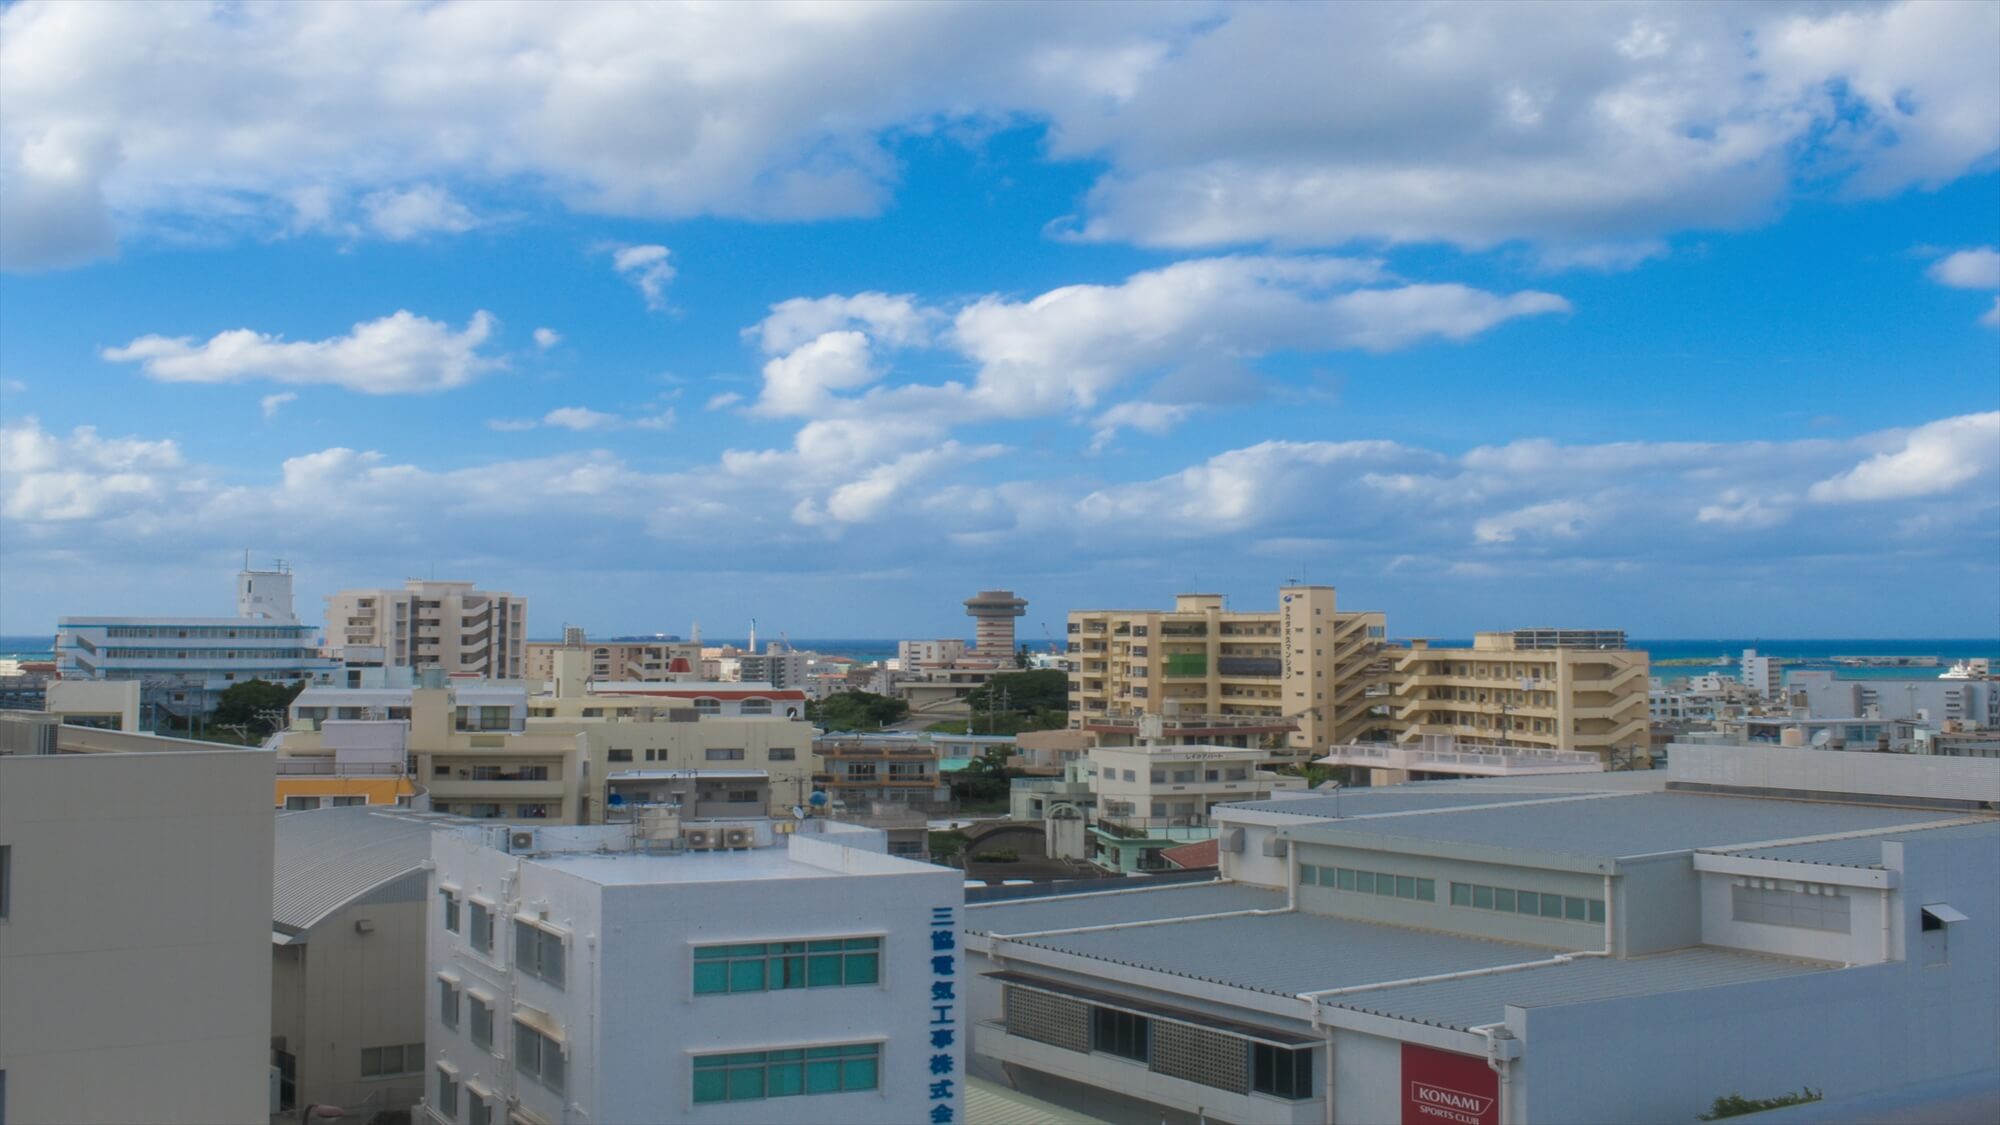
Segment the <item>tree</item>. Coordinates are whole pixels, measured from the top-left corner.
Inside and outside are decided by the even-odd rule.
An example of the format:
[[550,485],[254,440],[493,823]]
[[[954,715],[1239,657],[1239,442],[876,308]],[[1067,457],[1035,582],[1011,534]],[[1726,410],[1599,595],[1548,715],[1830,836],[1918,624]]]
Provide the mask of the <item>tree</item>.
[[269,733],[281,728],[285,722],[284,717],[291,703],[305,688],[306,682],[302,680],[290,684],[254,679],[235,684],[222,691],[209,722],[214,727],[240,727],[246,735],[254,736],[254,732]]
[[1067,710],[1067,673],[1058,669],[1046,669],[996,675],[985,685],[969,693],[966,701],[976,711],[993,710],[1003,694],[1005,699],[1005,710],[1034,712],[1044,710]]
[[877,731],[908,716],[909,706],[904,700],[862,691],[844,691],[829,695],[822,700],[807,702],[806,720],[829,731]]

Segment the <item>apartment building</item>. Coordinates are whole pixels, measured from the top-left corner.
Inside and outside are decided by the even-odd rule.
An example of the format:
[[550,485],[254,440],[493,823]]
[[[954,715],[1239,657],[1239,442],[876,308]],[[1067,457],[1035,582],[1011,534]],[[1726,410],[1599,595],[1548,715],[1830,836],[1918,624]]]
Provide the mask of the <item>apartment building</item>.
[[269,1116],[271,999],[272,755],[263,751],[62,724],[52,715],[0,712],[0,1118],[10,1122],[264,1123]]
[[237,617],[201,617],[61,616],[55,641],[57,670],[62,681],[136,681],[142,685],[145,718],[155,722],[165,713],[187,718],[211,713],[224,689],[246,681],[333,683],[341,664],[321,656],[317,631],[293,616],[291,572],[281,570],[243,570],[236,575]]
[[961,873],[882,854],[881,833],[821,819],[785,820],[706,825],[667,819],[629,827],[460,828],[435,834],[430,897],[425,1122],[486,1125],[507,1121],[954,1122],[962,1119],[964,982],[956,951],[963,893]]
[[[432,809],[473,818],[573,824],[603,823],[619,804],[692,793],[705,804],[725,803],[735,807],[713,815],[763,815],[786,810],[809,797],[813,783],[812,727],[801,719],[802,697],[758,685],[639,685],[647,694],[530,696],[518,685],[455,682],[411,689],[308,689],[293,701],[290,727],[279,739],[281,775],[313,765],[351,774],[374,755],[409,761],[412,780],[428,791]],[[688,785],[666,785],[662,774],[699,776]]]
[[1161,854],[1167,848],[1214,838],[1211,810],[1225,803],[1267,799],[1280,790],[1305,790],[1308,784],[1304,777],[1278,775],[1258,766],[1268,755],[1262,750],[1207,746],[1097,748],[1090,751],[1089,781],[1095,805],[1084,857],[1113,871],[1128,872],[1164,869],[1167,865]]
[[346,646],[381,647],[390,666],[413,667],[442,667],[447,675],[516,680],[526,677],[526,599],[509,593],[477,590],[472,582],[408,579],[404,588],[348,589],[327,597],[327,645],[337,650]]
[[1809,1087],[1837,1101],[1930,1083],[1990,1091],[2000,1076],[1992,998],[2000,984],[2000,822],[1980,798],[2000,791],[2000,762],[1677,744],[1668,770],[1429,782],[1216,808],[1220,881],[969,905],[965,937],[972,1004],[972,1074],[1106,1120],[1275,1122],[1370,1121],[1512,1123],[1691,1120],[1724,1094],[1761,1098]]
[[919,668],[954,664],[965,657],[968,646],[963,639],[950,638],[929,640],[906,640],[898,642],[898,669],[902,671],[912,671]]
[[943,783],[937,746],[920,738],[857,734],[817,738],[813,748],[824,769],[814,783],[838,804],[867,807],[880,803],[943,807],[950,802],[950,789]]
[[[1649,664],[1646,652],[1594,643],[1575,648],[1523,638],[1557,631],[1532,629],[1521,634],[1501,632],[1478,633],[1471,648],[1438,648],[1421,639],[1389,651],[1390,716],[1398,741],[1417,742],[1429,736],[1452,736],[1462,744],[1483,743],[1591,752],[1619,765],[1643,760],[1649,741]],[[1604,640],[1621,634],[1587,632]]]
[[362,1121],[412,1106],[422,1097],[425,1068],[427,875],[432,828],[451,819],[407,812],[345,807],[277,815],[270,931],[270,1049],[278,1080],[278,1111],[295,1112],[309,1105],[335,1105]]
[[555,677],[555,653],[567,649],[579,649],[589,656],[588,678],[597,681],[632,682],[661,682],[679,679],[698,679],[701,666],[701,646],[695,643],[643,641],[579,641],[575,643],[529,642],[524,644],[525,678],[532,682],[550,681]]
[[1376,668],[1386,629],[1382,613],[1340,611],[1333,587],[1293,585],[1280,588],[1276,611],[1231,611],[1220,594],[1182,594],[1168,611],[1078,611],[1068,618],[1071,728],[1084,729],[1095,722],[1173,711],[1182,716],[1255,717],[1291,729],[1271,732],[1271,761],[1300,761],[1333,743],[1364,740],[1379,728]]

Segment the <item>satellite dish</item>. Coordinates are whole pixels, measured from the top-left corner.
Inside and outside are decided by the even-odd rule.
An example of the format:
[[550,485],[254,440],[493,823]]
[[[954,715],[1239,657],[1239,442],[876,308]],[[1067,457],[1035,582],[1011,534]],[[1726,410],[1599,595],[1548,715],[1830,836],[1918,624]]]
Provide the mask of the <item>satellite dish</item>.
[[1831,740],[1832,736],[1830,730],[1825,729],[1821,729],[1811,736],[1811,745],[1816,748],[1825,747]]
[[799,805],[794,805],[790,811],[796,820],[801,820],[806,819],[807,813],[804,807]]
[[621,807],[625,804],[625,798],[621,793],[613,792],[607,795],[606,802],[607,805],[614,808]]

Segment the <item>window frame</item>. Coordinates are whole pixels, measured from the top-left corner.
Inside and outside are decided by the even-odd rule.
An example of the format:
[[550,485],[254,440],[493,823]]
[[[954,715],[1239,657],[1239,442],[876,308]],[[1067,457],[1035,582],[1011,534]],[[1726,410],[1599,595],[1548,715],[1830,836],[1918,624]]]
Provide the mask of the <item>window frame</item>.
[[[762,1051],[706,1053],[690,1056],[689,1100],[695,1106],[766,1100],[783,1097],[876,1091],[882,1090],[882,1040],[864,1042],[773,1048]],[[786,1079],[781,1088],[774,1076],[782,1074]],[[829,1078],[833,1087],[824,1087]]]
[[796,940],[697,945],[691,949],[690,994],[697,997],[800,989],[881,986],[884,934]]

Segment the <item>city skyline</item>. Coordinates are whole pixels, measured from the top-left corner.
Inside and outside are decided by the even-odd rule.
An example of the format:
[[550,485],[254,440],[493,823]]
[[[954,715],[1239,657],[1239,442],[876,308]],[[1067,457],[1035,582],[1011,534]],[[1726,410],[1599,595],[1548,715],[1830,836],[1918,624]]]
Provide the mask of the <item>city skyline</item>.
[[[0,159],[0,633],[50,632],[61,614],[218,612],[242,548],[294,560],[305,621],[332,591],[430,574],[521,594],[539,626],[739,633],[751,615],[796,637],[971,635],[958,603],[978,589],[1008,586],[1031,602],[1018,636],[1033,645],[1073,607],[1158,604],[1199,589],[1260,609],[1287,578],[1335,585],[1343,608],[1386,611],[1392,634],[1452,636],[1535,625],[1616,626],[1636,637],[1991,637],[2000,621],[2000,93],[1990,80],[2000,7],[1900,4],[1843,11],[1686,5],[1540,9],[1106,7],[1015,12],[976,6],[669,12],[673,35],[642,35],[627,8],[526,9],[488,26],[464,6],[244,9],[27,4],[2,12]],[[199,88],[146,52],[207,68]]]

